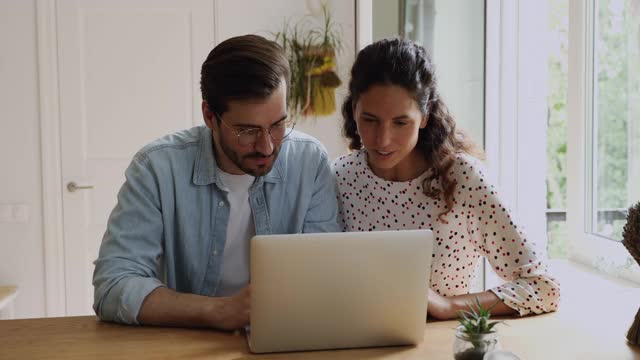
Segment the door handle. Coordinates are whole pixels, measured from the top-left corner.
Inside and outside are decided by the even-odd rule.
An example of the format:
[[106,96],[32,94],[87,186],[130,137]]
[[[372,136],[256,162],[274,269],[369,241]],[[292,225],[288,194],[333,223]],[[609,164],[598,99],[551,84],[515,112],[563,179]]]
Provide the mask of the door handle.
[[78,190],[92,189],[95,187],[92,185],[79,185],[72,181],[67,184],[67,190],[70,192],[74,192]]

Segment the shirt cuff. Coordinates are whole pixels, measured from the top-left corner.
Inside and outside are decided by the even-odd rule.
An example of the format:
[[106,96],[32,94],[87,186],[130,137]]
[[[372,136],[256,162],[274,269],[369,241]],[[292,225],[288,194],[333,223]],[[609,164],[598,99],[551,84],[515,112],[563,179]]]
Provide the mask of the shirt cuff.
[[488,290],[495,294],[504,304],[513,309],[517,311],[519,316],[523,316],[528,315],[529,311],[526,310],[522,305],[518,303],[516,298],[511,293],[511,297],[503,291],[503,286],[499,286]]
[[120,306],[117,315],[119,322],[136,325],[140,325],[137,318],[144,299],[156,288],[165,286],[161,281],[155,278],[137,277],[134,277],[121,280],[126,282],[122,288]]

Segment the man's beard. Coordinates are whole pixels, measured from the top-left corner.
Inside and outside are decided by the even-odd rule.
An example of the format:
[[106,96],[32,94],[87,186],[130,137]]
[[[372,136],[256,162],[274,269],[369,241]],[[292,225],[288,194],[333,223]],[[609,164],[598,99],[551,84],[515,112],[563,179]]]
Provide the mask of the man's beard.
[[[275,146],[271,154],[264,154],[257,152],[251,153],[241,156],[227,145],[225,141],[221,139],[220,143],[222,150],[229,159],[241,170],[245,173],[255,177],[263,176],[270,172],[279,154],[280,146]],[[257,158],[271,158],[271,163],[262,166],[258,165],[256,168],[252,168],[245,164],[245,160],[250,159],[254,159]]]

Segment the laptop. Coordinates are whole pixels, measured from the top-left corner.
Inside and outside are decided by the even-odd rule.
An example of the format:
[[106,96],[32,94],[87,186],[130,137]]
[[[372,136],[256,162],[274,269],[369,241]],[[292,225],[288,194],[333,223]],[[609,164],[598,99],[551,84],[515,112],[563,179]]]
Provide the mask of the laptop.
[[246,331],[251,353],[282,352],[417,344],[423,340],[427,311],[427,296],[433,247],[433,236],[430,230],[392,231],[271,235],[255,236],[251,242],[251,301],[250,326]]

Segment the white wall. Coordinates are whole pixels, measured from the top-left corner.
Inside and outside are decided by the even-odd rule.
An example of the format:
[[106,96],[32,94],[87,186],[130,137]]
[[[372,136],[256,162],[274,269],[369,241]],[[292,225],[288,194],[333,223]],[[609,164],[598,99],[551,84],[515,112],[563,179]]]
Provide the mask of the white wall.
[[435,20],[433,46],[433,60],[436,67],[439,89],[443,98],[455,117],[458,126],[470,132],[472,137],[477,144],[483,146],[484,116],[484,1],[450,0],[435,1]]
[[389,37],[395,37],[399,35],[399,0],[373,0],[373,32],[372,37],[374,41]]
[[[28,212],[28,219],[22,222],[0,221],[0,285],[18,285],[20,289],[15,308],[15,316],[19,318],[46,316],[43,238],[39,109],[37,59],[36,12],[35,0],[1,0],[0,8],[0,170],[0,220],[5,209],[13,210],[14,205],[25,205]],[[216,8],[216,30],[215,39],[219,42],[228,37],[248,33],[258,33],[266,35],[279,30],[287,17],[294,21],[318,6],[321,1],[277,0],[213,0]],[[342,103],[350,65],[354,60],[355,32],[355,1],[334,0],[328,1],[335,21],[343,25],[344,51],[338,62],[340,76],[344,83],[338,90],[338,106]],[[346,145],[340,134],[341,115],[337,113],[332,116],[302,121],[298,128],[313,135],[325,144],[332,159],[346,151]],[[321,21],[321,14],[316,21]]]
[[28,213],[26,221],[14,222],[10,220],[0,221],[0,285],[18,285],[20,289],[15,307],[15,317],[39,317],[45,315],[44,267],[43,261],[41,176],[40,163],[39,102],[38,94],[36,21],[35,0],[3,0],[0,6],[0,189],[0,211],[7,210],[6,206],[25,205]]

